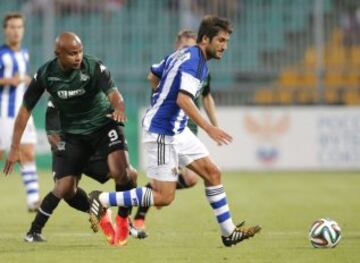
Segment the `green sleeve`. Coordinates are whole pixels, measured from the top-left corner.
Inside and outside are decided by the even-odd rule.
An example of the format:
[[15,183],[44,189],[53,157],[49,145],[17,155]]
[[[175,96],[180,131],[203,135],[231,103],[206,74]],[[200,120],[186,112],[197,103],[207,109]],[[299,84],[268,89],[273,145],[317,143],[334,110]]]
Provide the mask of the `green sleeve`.
[[58,109],[55,106],[52,101],[52,97],[49,97],[49,99],[45,115],[45,129],[47,134],[49,135],[56,134],[60,134],[61,128],[59,113]]
[[39,71],[34,75],[24,95],[23,100],[23,105],[27,110],[32,111],[38,101],[44,92],[45,91],[45,87],[42,82],[41,79],[41,75]]
[[110,72],[103,64],[99,63],[98,63],[95,69],[95,76],[97,79],[97,84],[100,89],[106,94],[108,94],[114,90],[115,89],[117,89],[115,83],[111,77],[111,73]]
[[211,91],[210,88],[210,82],[211,80],[210,73],[205,81],[204,86],[201,93],[202,96],[205,97],[209,95]]

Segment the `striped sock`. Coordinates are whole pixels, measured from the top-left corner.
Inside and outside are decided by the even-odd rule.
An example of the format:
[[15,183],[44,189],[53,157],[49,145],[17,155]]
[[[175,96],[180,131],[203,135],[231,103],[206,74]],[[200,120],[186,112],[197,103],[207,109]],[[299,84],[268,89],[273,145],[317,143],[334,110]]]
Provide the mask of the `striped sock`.
[[122,206],[126,207],[137,206],[141,206],[148,207],[154,204],[153,194],[151,189],[146,187],[139,188],[134,188],[128,191],[118,192],[105,192],[101,193],[99,197],[100,201],[103,205],[108,207],[111,206]]
[[216,186],[206,187],[205,190],[206,196],[216,216],[218,224],[220,225],[221,232],[223,236],[228,236],[234,231],[235,227],[231,217],[229,207],[227,201],[226,196],[223,185],[218,185]]
[[34,208],[35,203],[36,203],[40,200],[39,189],[38,174],[37,176],[36,166],[34,162],[28,162],[30,163],[26,163],[21,166],[21,172],[23,183],[25,187],[26,194],[27,204],[29,208]]

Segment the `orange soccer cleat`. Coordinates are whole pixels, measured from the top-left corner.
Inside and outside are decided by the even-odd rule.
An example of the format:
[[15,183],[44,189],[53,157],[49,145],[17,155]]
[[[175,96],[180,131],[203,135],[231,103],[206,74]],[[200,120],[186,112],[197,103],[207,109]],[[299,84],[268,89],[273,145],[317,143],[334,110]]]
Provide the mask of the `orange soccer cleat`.
[[114,244],[115,234],[115,230],[113,226],[112,219],[112,213],[111,209],[107,209],[106,213],[102,216],[99,222],[100,227],[106,238],[108,243],[110,244]]
[[129,224],[128,217],[123,218],[118,215],[117,215],[115,219],[115,228],[114,245],[123,246],[127,244],[129,235]]
[[140,230],[145,230],[146,228],[145,224],[145,220],[141,218],[137,218],[139,219],[134,219],[133,224],[134,227]]

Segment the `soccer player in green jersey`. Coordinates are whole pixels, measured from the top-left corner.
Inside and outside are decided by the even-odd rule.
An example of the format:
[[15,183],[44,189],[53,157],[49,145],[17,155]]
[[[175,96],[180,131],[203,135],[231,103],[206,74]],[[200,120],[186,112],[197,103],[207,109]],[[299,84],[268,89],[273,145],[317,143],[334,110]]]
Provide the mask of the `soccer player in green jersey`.
[[[122,130],[119,125],[127,120],[123,98],[116,87],[107,69],[99,60],[87,55],[83,55],[83,46],[81,40],[76,34],[69,32],[63,32],[56,38],[55,51],[56,58],[45,63],[37,72],[33,78],[24,96],[23,103],[16,118],[11,148],[3,170],[6,175],[11,173],[20,156],[19,145],[21,137],[32,110],[44,92],[47,91],[50,95],[54,104],[59,111],[61,127],[61,139],[57,144],[54,172],[55,184],[54,189],[44,198],[37,214],[24,240],[29,242],[44,241],[40,231],[62,198],[74,207],[85,212],[90,210],[88,196],[78,185],[81,173],[91,156],[97,151],[106,153],[109,171],[115,181],[117,192],[136,187],[135,172],[129,164],[129,159],[126,147],[126,141]],[[116,240],[119,245],[126,243],[128,232],[128,220],[127,215],[121,215],[122,220],[120,230],[126,233],[126,239]],[[93,230],[98,231],[98,225],[93,225]]]
[[[218,126],[216,115],[215,104],[214,100],[211,94],[210,85],[210,75],[209,74],[200,91],[201,95],[201,102],[212,125]],[[191,170],[184,167],[179,167],[180,172],[178,176],[177,184],[176,189],[184,189],[189,188],[195,186],[198,180],[198,175]],[[189,30],[181,30],[177,35],[176,39],[175,48],[180,49],[187,47],[196,45],[196,32]],[[133,224],[138,229],[145,230],[145,218],[148,211],[150,207],[145,207],[139,206],[136,215],[135,213]],[[160,79],[157,75],[152,72],[150,72],[147,77],[150,83],[153,92],[155,92],[158,86]],[[188,126],[193,133],[197,135],[198,133],[198,126],[190,119],[188,123]],[[194,102],[199,109],[200,105],[200,97],[196,97],[198,98],[194,98]],[[150,188],[153,186],[149,182],[146,186]],[[146,237],[146,234],[141,237]]]
[[[51,145],[52,156],[53,160],[53,172],[55,172],[54,167],[56,167],[56,159],[55,157],[58,150],[58,145],[61,140],[61,125],[59,116],[59,112],[53,103],[50,96],[48,103],[45,116],[45,127],[49,144]],[[106,152],[97,151],[90,158],[88,162],[83,169],[82,174],[93,179],[102,184],[106,183],[111,177],[107,162],[107,156]],[[109,243],[113,245],[117,245],[117,241],[120,237],[120,232],[124,237],[120,240],[126,240],[126,232],[120,231],[122,226],[117,224],[122,221],[120,216],[123,212],[125,216],[129,214],[129,209],[122,207],[118,210],[118,214],[115,219],[115,225],[113,224],[111,214],[111,209],[107,209],[107,215],[102,218],[99,224]],[[129,231],[132,236],[139,239],[146,238],[147,236],[146,232],[140,229],[135,228],[132,223],[128,223],[130,227]],[[68,204],[72,207],[72,202]]]

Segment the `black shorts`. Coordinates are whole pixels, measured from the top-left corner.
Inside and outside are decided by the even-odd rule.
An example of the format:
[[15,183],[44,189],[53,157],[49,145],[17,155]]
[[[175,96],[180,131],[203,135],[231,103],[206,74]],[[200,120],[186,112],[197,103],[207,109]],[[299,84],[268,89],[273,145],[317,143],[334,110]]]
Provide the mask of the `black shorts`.
[[[89,160],[85,166],[82,172],[85,176],[89,177],[102,184],[106,183],[110,178],[110,174],[107,162],[107,159],[105,155],[100,153],[101,152],[97,152],[92,156],[91,156]],[[55,157],[56,155],[53,151],[52,158],[52,165],[53,173],[56,175],[55,169],[56,165],[56,159]],[[53,179],[59,179],[57,175],[57,177]]]
[[[61,135],[61,140],[56,151],[54,153],[53,173],[55,178],[59,179],[66,176],[80,176],[86,169],[86,167],[91,159],[91,162],[96,161],[95,153],[99,153],[103,157],[102,161],[98,159],[97,164],[98,169],[100,163],[103,168],[109,153],[119,150],[127,151],[128,147],[125,138],[123,128],[113,121],[100,130],[88,135],[67,134]],[[108,168],[106,163],[107,174],[108,172]]]
[[85,166],[83,170],[83,174],[93,179],[102,184],[106,182],[110,179],[110,175],[106,157],[105,155],[102,159],[97,158],[93,158],[91,157],[89,161]]

